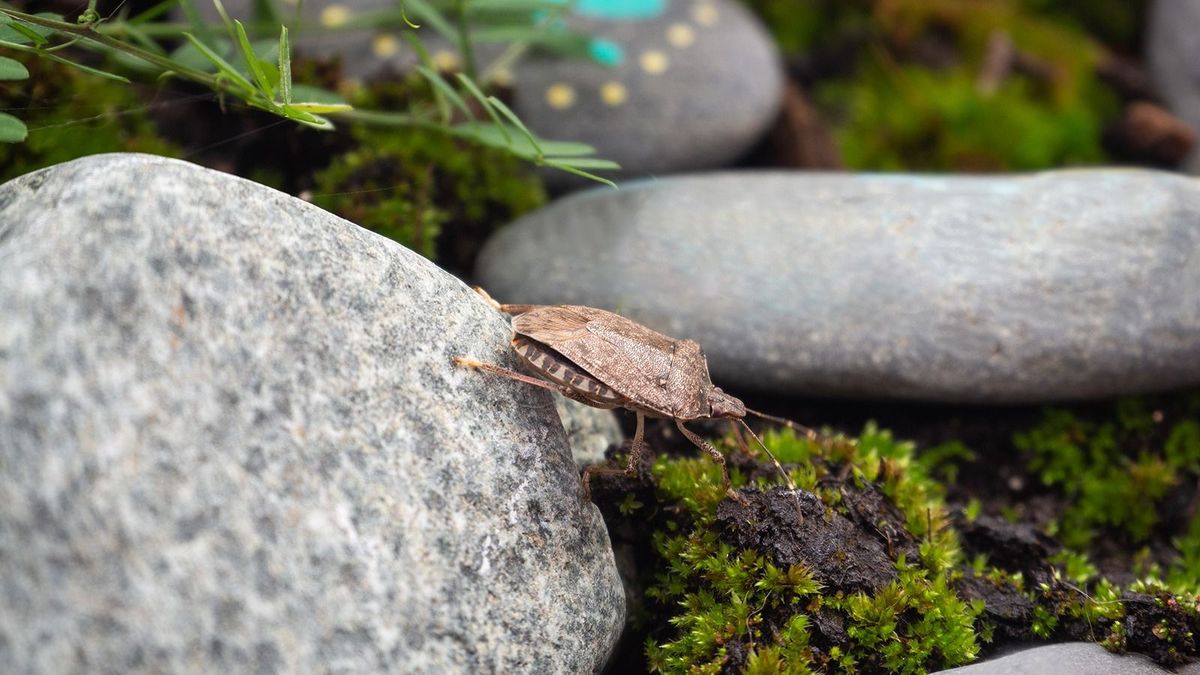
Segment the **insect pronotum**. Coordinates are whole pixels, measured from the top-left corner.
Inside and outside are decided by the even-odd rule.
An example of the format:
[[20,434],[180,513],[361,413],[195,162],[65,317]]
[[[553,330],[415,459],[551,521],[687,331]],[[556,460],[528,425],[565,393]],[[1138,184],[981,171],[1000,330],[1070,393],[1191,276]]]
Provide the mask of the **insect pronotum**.
[[[788,425],[816,441],[820,436],[813,430],[788,420],[749,409],[739,400],[712,384],[704,354],[697,342],[671,338],[624,317],[600,309],[575,305],[514,305],[497,303],[481,289],[475,288],[499,312],[514,314],[512,345],[536,377],[461,356],[454,358],[455,364],[483,370],[559,393],[568,398],[601,409],[625,408],[636,413],[636,428],[624,474],[635,476],[643,445],[645,417],[672,419],[681,433],[692,443],[709,454],[720,467],[726,493],[738,502],[745,500],[732,489],[724,455],[684,425],[688,421],[722,418],[742,427],[764,448],[795,496],[795,485],[773,454],[743,420],[747,413]],[[590,494],[590,475],[614,470],[588,466],[582,478],[585,498]]]

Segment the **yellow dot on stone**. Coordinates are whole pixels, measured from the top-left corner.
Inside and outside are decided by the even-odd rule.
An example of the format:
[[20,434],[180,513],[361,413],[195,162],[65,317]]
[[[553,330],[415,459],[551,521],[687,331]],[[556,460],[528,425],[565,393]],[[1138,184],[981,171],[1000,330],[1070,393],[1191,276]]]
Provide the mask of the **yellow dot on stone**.
[[675,23],[668,27],[666,35],[668,43],[674,47],[682,49],[688,47],[694,43],[695,39],[695,33],[688,25],[681,23]]
[[576,97],[575,90],[569,85],[561,83],[557,83],[548,87],[545,93],[545,98],[548,104],[553,108],[561,110],[569,108],[575,103]]
[[698,23],[704,26],[714,26],[718,21],[719,17],[719,13],[716,5],[706,0],[702,0],[694,5],[692,9],[692,17]]
[[341,5],[334,4],[327,7],[322,10],[319,20],[321,24],[326,27],[335,27],[343,24],[350,18],[350,13],[348,9]]
[[447,50],[439,50],[432,55],[431,60],[436,70],[441,71],[456,71],[459,67],[459,61],[458,57],[454,52]]
[[505,69],[501,69],[494,72],[492,76],[492,80],[497,86],[507,87],[512,85],[515,79],[513,73],[509,70]]
[[372,50],[375,56],[379,58],[387,58],[396,54],[399,50],[399,43],[395,36],[387,34],[380,34],[373,39],[372,46]]
[[622,105],[628,99],[628,92],[626,87],[618,81],[610,81],[601,86],[600,93],[601,99],[606,105],[614,107]]
[[646,73],[654,75],[662,73],[667,70],[669,63],[668,57],[663,52],[655,50],[648,50],[641,55],[640,60],[641,67]]

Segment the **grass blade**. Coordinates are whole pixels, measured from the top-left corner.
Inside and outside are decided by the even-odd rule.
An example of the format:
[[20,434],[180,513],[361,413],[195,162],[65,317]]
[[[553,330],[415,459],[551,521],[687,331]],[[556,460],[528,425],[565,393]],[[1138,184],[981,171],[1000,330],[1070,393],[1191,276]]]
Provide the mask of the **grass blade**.
[[231,79],[239,86],[245,89],[247,93],[255,93],[255,86],[231,65],[215,52],[201,42],[192,34],[185,32],[184,35],[199,52],[207,59],[217,67],[218,71]]
[[463,73],[458,73],[457,78],[466,90],[476,99],[500,130],[507,141],[511,142],[511,136],[494,108],[486,96],[472,80]]
[[274,92],[271,86],[270,81],[251,45],[244,27],[240,21],[235,19],[233,23],[235,36],[240,47],[243,58],[250,72],[261,90],[269,101],[274,98]]
[[605,184],[613,188],[619,187],[613,181],[573,167],[568,165],[553,161],[544,161],[542,164],[574,175]]
[[279,85],[282,102],[286,105],[292,103],[292,80],[290,47],[288,35],[288,30],[286,26],[281,26],[279,42],[278,67],[279,67]]
[[498,98],[494,96],[489,96],[488,101],[526,137],[537,153],[537,159],[541,160],[545,154],[537,139],[532,133],[512,110]]
[[428,80],[438,93],[447,99],[469,119],[475,118],[469,107],[459,93],[439,74],[427,66],[422,65],[417,67],[418,72]]

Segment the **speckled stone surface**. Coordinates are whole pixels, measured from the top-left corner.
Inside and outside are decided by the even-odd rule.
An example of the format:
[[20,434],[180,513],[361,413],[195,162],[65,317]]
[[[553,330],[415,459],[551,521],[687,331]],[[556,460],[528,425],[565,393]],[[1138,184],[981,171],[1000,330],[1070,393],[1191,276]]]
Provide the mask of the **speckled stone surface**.
[[[939,672],[939,675],[1110,675],[1163,675],[1172,672],[1158,666],[1145,656],[1133,654],[1117,655],[1109,652],[1098,644],[1077,642],[1035,646],[1023,649],[978,663]],[[1174,671],[1181,674],[1194,675],[1200,671],[1194,663]]]
[[858,396],[958,402],[1044,402],[1156,390],[1200,384],[1200,182],[1172,173],[1128,170],[1078,170],[1009,177],[947,177],[785,173],[725,173],[671,178],[573,195],[529,215],[499,233],[484,247],[477,270],[479,280],[500,302],[584,304],[617,311],[675,337],[697,339],[706,350],[714,381],[720,386],[808,395]]
[[[1200,131],[1200,41],[1196,38],[1200,27],[1200,3],[1193,0],[1154,0],[1149,9],[1146,40],[1146,62],[1157,90],[1174,114]],[[1200,173],[1200,144],[1196,144],[1183,166],[1193,174]]]
[[562,428],[546,391],[451,366],[453,355],[465,354],[515,367],[507,322],[460,282],[400,246],[272,189],[179,161],[136,155],[102,155],[72,162],[0,185],[0,607],[0,670],[7,672],[586,672],[602,666],[623,623],[624,598],[599,510],[584,501]]
[[[543,138],[589,143],[598,149],[598,156],[621,163],[623,171],[603,173],[616,180],[729,165],[751,149],[778,114],[782,104],[784,77],[781,59],[768,33],[748,10],[731,0],[580,0],[565,17],[565,24],[589,37],[593,58],[569,58],[533,53],[517,62],[509,78],[513,87],[513,107],[527,125]],[[419,60],[401,31],[336,30],[292,32],[297,48],[311,54],[341,57],[346,76],[366,80],[385,72],[406,72]],[[331,28],[351,22],[358,16],[396,7],[394,0],[308,0],[301,9],[306,21]],[[414,34],[424,41],[434,62],[447,71],[462,66],[456,50],[427,24]],[[590,186],[594,184],[559,171],[545,171],[545,179],[556,186]],[[474,46],[482,69],[502,53],[501,44],[482,42]],[[232,17],[251,17],[251,0],[224,0]],[[214,21],[219,18],[210,3],[200,3],[199,9]]]
[[581,466],[605,462],[605,453],[610,445],[620,445],[624,440],[624,436],[613,411],[593,408],[555,394],[554,403],[564,427],[572,454],[577,464]]

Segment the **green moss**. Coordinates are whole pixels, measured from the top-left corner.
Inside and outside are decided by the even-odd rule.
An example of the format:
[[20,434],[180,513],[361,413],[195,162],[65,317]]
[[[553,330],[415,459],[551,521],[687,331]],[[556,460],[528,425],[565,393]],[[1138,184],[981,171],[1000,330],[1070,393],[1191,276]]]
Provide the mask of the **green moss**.
[[[847,78],[816,83],[814,98],[836,126],[836,135],[845,163],[851,168],[869,170],[954,170],[987,171],[1026,170],[1103,162],[1107,158],[1100,141],[1104,124],[1118,113],[1118,100],[1097,77],[1096,68],[1104,54],[1100,46],[1074,26],[1033,15],[1013,0],[898,0],[873,6],[869,46],[861,50],[857,71]],[[1006,36],[1030,67],[1010,69],[991,91],[978,83],[990,42],[998,35]],[[954,54],[936,67],[907,59],[928,43],[948,42]]]
[[1128,52],[1136,52],[1144,29],[1144,21],[1149,3],[1145,0],[1020,0],[1020,4],[1032,11],[1066,20],[1091,33],[1108,46]]
[[[314,201],[322,207],[404,245],[431,259],[439,259],[451,265],[466,266],[477,247],[494,229],[543,204],[547,198],[541,183],[529,168],[509,153],[467,142],[430,129],[383,129],[360,127],[352,131],[355,148],[335,158],[331,165],[317,174]],[[405,82],[382,84],[376,89],[364,91],[352,101],[356,106],[371,109],[395,107],[410,97],[428,95],[414,79]],[[442,237],[444,231],[455,235]]]
[[866,66],[856,80],[824,85],[816,92],[823,105],[844,115],[845,120],[836,133],[844,161],[852,168],[868,170],[1026,170],[1104,161],[1105,155],[1099,143],[1107,107],[1087,104],[1049,105],[1036,90],[1036,85],[1023,78],[1009,78],[992,94],[981,93],[974,74],[965,68],[940,73],[916,66],[885,67],[875,64]]
[[[1122,534],[1128,544],[1146,543],[1160,521],[1159,504],[1175,485],[1200,478],[1200,424],[1194,419],[1181,419],[1164,432],[1159,429],[1162,412],[1151,411],[1143,399],[1129,398],[1118,402],[1113,420],[1102,422],[1087,421],[1063,410],[1048,409],[1039,425],[1014,437],[1014,445],[1027,454],[1029,469],[1047,486],[1058,489],[1070,503],[1058,520],[1056,535],[1071,549],[1086,550],[1102,528]],[[1183,568],[1200,567],[1200,530],[1195,523],[1179,541],[1179,550],[1185,553]]]
[[742,0],[745,4],[757,13],[766,25],[783,53],[789,55],[800,54],[857,34],[861,35],[871,28],[871,14],[869,4],[866,0],[807,0],[803,2],[792,0]]
[[0,143],[0,182],[42,168],[90,155],[111,152],[138,152],[174,157],[183,155],[179,148],[160,137],[148,113],[146,101],[154,97],[136,86],[99,78],[45,59],[20,58],[31,73],[28,80],[0,83],[0,108],[20,117],[29,128],[29,137],[21,144]]
[[[846,510],[837,488],[818,489],[834,475],[847,475],[856,485],[875,484],[901,511],[908,531],[919,543],[919,560],[894,559],[896,578],[875,593],[823,590],[803,564],[780,570],[758,551],[736,549],[720,539],[714,529],[717,505],[723,497],[718,467],[706,458],[682,459],[659,457],[653,467],[660,501],[669,508],[681,508],[685,518],[668,521],[664,529],[654,534],[654,546],[665,567],[646,594],[666,607],[680,608],[670,620],[674,636],[646,644],[650,667],[661,672],[720,672],[735,642],[744,655],[743,672],[869,671],[882,668],[894,672],[922,672],[930,668],[953,666],[973,660],[978,652],[974,623],[983,606],[962,601],[950,587],[962,559],[955,534],[949,526],[940,488],[914,459],[912,444],[899,442],[870,424],[856,442],[840,441],[823,447],[786,431],[766,433],[764,441],[781,462],[801,465],[790,472],[798,487],[815,491],[830,510]],[[812,613],[829,610],[844,618],[847,644],[818,650],[810,645]],[[747,484],[741,472],[733,471],[734,486]]]

